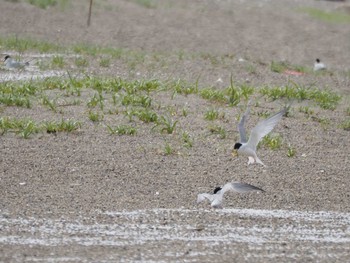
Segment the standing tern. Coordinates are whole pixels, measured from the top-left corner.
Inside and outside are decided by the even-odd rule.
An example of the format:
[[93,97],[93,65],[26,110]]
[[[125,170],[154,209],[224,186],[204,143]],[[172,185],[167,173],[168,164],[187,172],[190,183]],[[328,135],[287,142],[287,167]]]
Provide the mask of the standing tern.
[[27,62],[20,62],[13,59],[10,55],[6,55],[4,59],[4,61],[6,68],[13,69],[21,69],[27,66],[29,66],[29,61]]
[[197,203],[200,203],[207,199],[211,203],[211,207],[216,208],[222,208],[223,198],[224,194],[228,191],[231,191],[241,193],[245,193],[253,191],[265,191],[261,189],[252,185],[246,183],[234,182],[229,182],[231,183],[227,183],[222,187],[216,187],[213,194],[205,193],[198,194],[197,201]]
[[314,64],[314,71],[325,70],[326,68],[325,64],[320,61],[321,60],[317,58],[315,63]]
[[240,142],[235,143],[233,153],[232,151],[233,156],[239,155],[243,155],[249,157],[248,165],[255,162],[265,166],[263,162],[258,158],[256,152],[259,141],[265,136],[272,131],[272,130],[286,112],[288,108],[285,108],[277,113],[266,119],[259,122],[252,130],[249,138],[247,141],[246,133],[244,125],[248,117],[249,111],[249,106],[240,121],[238,125],[238,129],[240,134]]

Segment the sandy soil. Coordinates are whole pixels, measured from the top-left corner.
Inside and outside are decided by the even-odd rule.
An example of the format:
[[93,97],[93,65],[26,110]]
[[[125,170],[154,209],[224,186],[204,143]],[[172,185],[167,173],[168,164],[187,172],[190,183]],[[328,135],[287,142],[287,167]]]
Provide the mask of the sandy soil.
[[[56,7],[45,10],[23,3],[0,2],[0,36],[28,37],[68,45],[83,43],[142,51],[148,54],[166,54],[165,64],[135,65],[131,70],[126,60],[115,59],[109,68],[101,68],[95,58],[91,56],[87,73],[128,78],[156,78],[162,80],[177,77],[194,83],[199,76],[199,87],[214,85],[220,88],[229,85],[231,74],[238,83],[247,82],[258,87],[265,85],[285,85],[290,80],[303,84],[332,89],[344,97],[335,111],[321,109],[311,104],[316,117],[331,120],[326,126],[298,111],[299,104],[295,105],[291,116],[282,119],[275,131],[283,136],[285,145],[291,144],[296,150],[296,157],[286,157],[286,147],[273,151],[265,147],[259,150],[260,157],[267,167],[257,165],[247,166],[247,158],[230,156],[233,144],[237,138],[236,119],[243,107],[218,106],[226,119],[216,121],[227,130],[227,138],[221,139],[207,130],[209,122],[202,117],[213,104],[195,95],[183,96],[165,92],[154,94],[154,101],[175,109],[174,117],[179,121],[178,127],[189,133],[194,140],[193,148],[184,148],[178,134],[167,135],[151,130],[152,124],[138,124],[138,133],[134,136],[111,136],[106,132],[105,124],[128,123],[122,115],[106,116],[102,124],[96,125],[88,121],[85,105],[64,107],[61,113],[55,113],[39,105],[30,109],[11,107],[1,107],[1,116],[30,117],[39,121],[49,119],[74,118],[83,122],[82,128],[75,133],[37,134],[26,140],[10,133],[0,136],[1,145],[0,176],[1,213],[0,262],[127,262],[131,261],[164,262],[232,262],[232,256],[238,261],[271,262],[344,262],[350,258],[350,195],[348,191],[350,164],[350,132],[339,128],[339,124],[350,118],[344,110],[349,107],[350,71],[350,25],[320,21],[298,10],[305,7],[312,7],[328,11],[348,12],[349,2],[309,1],[198,1],[155,1],[156,8],[146,8],[131,1],[100,1],[94,6],[91,28],[86,28],[87,6],[84,1],[74,1],[63,11]],[[198,193],[207,192],[231,180],[247,182],[262,188],[267,192],[242,195],[228,195],[223,211],[211,211],[204,205],[196,206],[195,201]],[[311,68],[316,57],[321,58],[329,67],[331,74],[307,74],[298,77],[271,72],[270,61],[286,61]],[[282,103],[262,101],[255,108],[248,125],[250,129],[259,119],[258,113],[278,111]],[[163,155],[165,142],[170,143],[177,154]],[[177,59],[179,52],[187,54],[203,54],[193,58]],[[184,106],[189,110],[187,118],[180,115]],[[209,55],[223,58],[214,63]],[[87,98],[92,92],[86,91],[81,98]],[[23,57],[38,56],[28,52]],[[246,59],[243,64],[237,61],[240,57]],[[0,47],[2,53],[12,52]],[[223,83],[215,82],[222,77]],[[265,211],[276,211],[272,215]]]

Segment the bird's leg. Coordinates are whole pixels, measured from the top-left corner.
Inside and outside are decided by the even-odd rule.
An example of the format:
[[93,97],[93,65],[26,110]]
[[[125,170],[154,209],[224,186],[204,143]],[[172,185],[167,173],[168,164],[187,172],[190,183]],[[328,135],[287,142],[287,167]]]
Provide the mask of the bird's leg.
[[257,157],[255,157],[255,161],[260,164],[264,166],[266,165]]

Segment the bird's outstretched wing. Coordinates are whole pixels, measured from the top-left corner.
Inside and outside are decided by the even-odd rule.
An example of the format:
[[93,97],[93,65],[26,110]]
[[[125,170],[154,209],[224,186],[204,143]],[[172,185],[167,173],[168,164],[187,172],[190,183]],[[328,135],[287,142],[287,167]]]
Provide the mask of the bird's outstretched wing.
[[265,191],[262,189],[257,187],[246,183],[237,182],[233,182],[231,183],[232,187],[232,191],[233,190],[239,193],[244,193],[254,191]]
[[213,195],[206,193],[201,193],[203,194],[198,194],[197,199],[197,203],[200,203],[207,199],[208,200],[211,202],[213,201]]
[[259,122],[252,130],[250,137],[247,143],[252,149],[256,150],[256,148],[260,140],[265,136],[272,131],[272,130],[281,119],[284,114],[286,113],[287,109],[288,108],[284,108],[284,109],[264,120]]
[[240,141],[241,143],[245,143],[247,142],[245,126],[245,122],[247,121],[250,109],[249,108],[249,102],[247,108],[245,112],[240,120],[239,125],[238,123],[238,128],[240,136]]

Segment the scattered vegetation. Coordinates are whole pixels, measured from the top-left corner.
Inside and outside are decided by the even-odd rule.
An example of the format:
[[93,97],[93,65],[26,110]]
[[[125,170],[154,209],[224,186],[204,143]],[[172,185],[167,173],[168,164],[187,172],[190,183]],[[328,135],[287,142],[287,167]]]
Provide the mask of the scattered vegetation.
[[209,129],[210,133],[219,135],[220,140],[221,139],[225,139],[227,135],[227,134],[226,130],[222,127],[217,125],[212,125],[208,127],[210,128]]
[[258,147],[265,146],[271,149],[272,150],[276,150],[281,148],[282,147],[282,143],[283,141],[281,135],[277,134],[268,134],[261,140],[258,146]]
[[327,22],[334,23],[350,23],[350,15],[345,13],[337,12],[328,12],[318,9],[310,7],[303,7],[305,8],[300,8],[299,11],[309,14],[313,18]]
[[350,119],[349,119],[345,121],[344,121],[340,124],[340,128],[341,128],[347,131],[350,131]]
[[115,135],[113,134],[120,135],[135,135],[137,131],[135,127],[130,126],[126,125],[119,125],[115,127],[110,127],[112,126],[107,125],[107,128],[110,134]]

